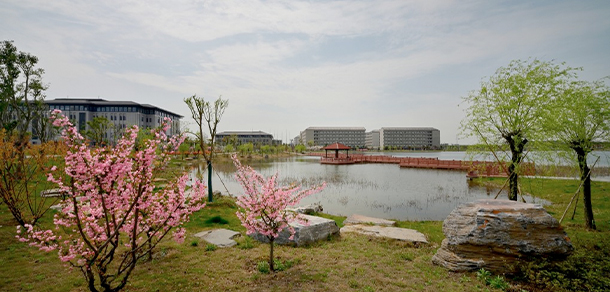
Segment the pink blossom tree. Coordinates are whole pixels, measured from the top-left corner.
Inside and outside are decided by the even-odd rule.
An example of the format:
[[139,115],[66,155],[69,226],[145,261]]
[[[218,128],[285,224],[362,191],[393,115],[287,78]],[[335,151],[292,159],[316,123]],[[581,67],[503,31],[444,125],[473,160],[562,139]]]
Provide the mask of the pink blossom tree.
[[302,189],[301,185],[293,185],[281,187],[277,185],[277,173],[268,178],[266,178],[249,166],[243,166],[234,154],[232,158],[237,170],[235,175],[237,180],[244,189],[244,194],[238,197],[236,202],[239,208],[237,215],[246,229],[248,235],[258,233],[266,236],[270,244],[270,253],[269,262],[270,270],[274,272],[273,249],[275,240],[284,229],[288,229],[291,235],[290,239],[294,238],[295,230],[289,224],[295,220],[303,224],[309,224],[299,214],[286,210],[287,207],[294,206],[300,202],[300,200],[308,196],[319,192],[325,188],[326,183],[309,189]]
[[160,190],[156,190],[152,178],[166,167],[170,157],[165,153],[176,150],[184,138],[165,136],[170,124],[167,118],[161,127],[152,131],[153,135],[141,150],[135,150],[135,142],[138,132],[138,126],[128,129],[115,147],[91,149],[87,147],[86,142],[76,129],[60,111],[53,111],[52,116],[53,124],[62,128],[62,136],[69,149],[65,157],[65,174],[49,173],[48,179],[56,183],[62,191],[69,194],[67,199],[62,202],[61,212],[55,215],[54,222],[56,228],[52,230],[37,230],[26,224],[24,233],[18,226],[18,238],[45,251],[57,250],[60,260],[80,269],[87,282],[90,291],[118,291],[124,288],[131,273],[140,260],[151,255],[153,249],[174,227],[173,238],[180,243],[184,240],[185,231],[180,224],[189,220],[190,214],[204,207],[203,198],[206,187],[199,181],[194,182],[191,194],[185,196],[188,175],[184,175]]

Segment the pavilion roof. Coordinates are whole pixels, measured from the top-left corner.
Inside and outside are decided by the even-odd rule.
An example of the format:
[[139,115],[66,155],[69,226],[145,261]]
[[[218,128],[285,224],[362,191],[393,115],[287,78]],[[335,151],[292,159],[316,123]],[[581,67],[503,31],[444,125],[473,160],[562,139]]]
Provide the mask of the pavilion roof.
[[325,150],[348,150],[352,149],[350,147],[340,143],[334,143],[322,148]]

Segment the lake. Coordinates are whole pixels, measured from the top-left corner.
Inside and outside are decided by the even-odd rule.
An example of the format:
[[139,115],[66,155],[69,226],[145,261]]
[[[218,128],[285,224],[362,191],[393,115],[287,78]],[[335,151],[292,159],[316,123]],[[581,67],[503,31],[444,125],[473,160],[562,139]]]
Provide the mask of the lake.
[[[482,198],[494,198],[499,190],[472,184],[466,177],[465,171],[401,168],[396,164],[369,164],[335,165],[319,164],[319,157],[298,156],[289,158],[261,161],[241,161],[249,165],[266,176],[279,172],[278,181],[283,184],[297,182],[301,183],[306,187],[326,181],[328,185],[324,190],[301,201],[301,206],[313,203],[321,203],[325,213],[346,216],[353,214],[389,219],[421,221],[422,220],[443,220],[459,204]],[[213,181],[213,190],[238,196],[242,193],[242,189],[233,176],[235,169],[231,163],[215,165]],[[192,177],[200,177],[206,166],[200,163],[191,173]],[[545,203],[543,200],[525,196],[526,202],[537,203]],[[506,198],[507,194],[503,192],[499,198]],[[440,154],[445,152],[435,152]]]

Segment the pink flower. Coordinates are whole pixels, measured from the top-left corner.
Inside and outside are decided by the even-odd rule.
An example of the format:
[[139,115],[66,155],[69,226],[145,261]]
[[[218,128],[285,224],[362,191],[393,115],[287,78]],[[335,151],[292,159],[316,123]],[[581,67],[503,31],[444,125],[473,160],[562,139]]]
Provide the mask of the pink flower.
[[293,206],[299,203],[301,199],[325,189],[326,183],[310,189],[302,190],[300,185],[283,187],[277,185],[277,173],[268,178],[264,177],[249,166],[243,166],[234,154],[232,157],[234,164],[237,168],[236,177],[237,181],[241,184],[244,190],[244,194],[237,198],[236,204],[238,205],[239,209],[236,214],[249,234],[259,233],[268,237],[271,242],[278,237],[281,231],[287,228],[291,234],[290,239],[293,239],[295,231],[289,224],[297,219],[300,223],[306,221],[297,214],[285,210],[289,206]]
[[[185,192],[188,177],[186,173],[160,191],[155,191],[153,183],[154,174],[162,172],[169,161],[169,156],[162,153],[157,155],[157,149],[168,149],[179,146],[185,138],[179,137],[167,137],[162,131],[168,128],[167,120],[161,128],[153,130],[154,138],[147,141],[145,149],[135,151],[135,142],[138,131],[137,125],[129,129],[113,148],[90,149],[83,138],[65,116],[61,116],[61,111],[55,110],[52,114],[52,124],[62,128],[62,137],[68,147],[65,157],[65,175],[54,176],[49,172],[48,180],[57,183],[59,188],[70,195],[61,205],[62,211],[54,216],[54,230],[37,230],[27,224],[23,230],[17,227],[17,238],[47,252],[57,249],[60,260],[85,270],[91,268],[108,274],[119,264],[112,264],[108,261],[98,261],[94,259],[103,258],[118,248],[126,249],[140,256],[150,246],[154,246],[174,228],[173,236],[176,241],[183,242],[186,232],[180,225],[189,220],[191,214],[205,207],[203,201],[206,187],[202,182],[196,181],[189,196]],[[122,251],[120,256],[108,257],[120,262],[131,253]],[[57,166],[52,166],[51,172],[57,171]],[[63,238],[56,234],[62,229]]]

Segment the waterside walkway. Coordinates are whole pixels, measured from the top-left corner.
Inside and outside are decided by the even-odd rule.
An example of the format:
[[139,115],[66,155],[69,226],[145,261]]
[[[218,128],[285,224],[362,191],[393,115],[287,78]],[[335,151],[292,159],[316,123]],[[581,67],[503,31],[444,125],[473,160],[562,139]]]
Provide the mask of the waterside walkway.
[[[503,163],[484,161],[439,160],[438,158],[425,158],[399,157],[379,155],[373,155],[353,154],[348,156],[344,154],[335,155],[326,157],[324,153],[311,153],[307,155],[321,157],[320,164],[331,164],[338,165],[362,163],[380,163],[399,164],[400,167],[413,168],[440,169],[468,171],[467,177],[507,177],[507,165]],[[533,164],[528,164],[524,166],[526,175],[535,175],[535,168]]]

